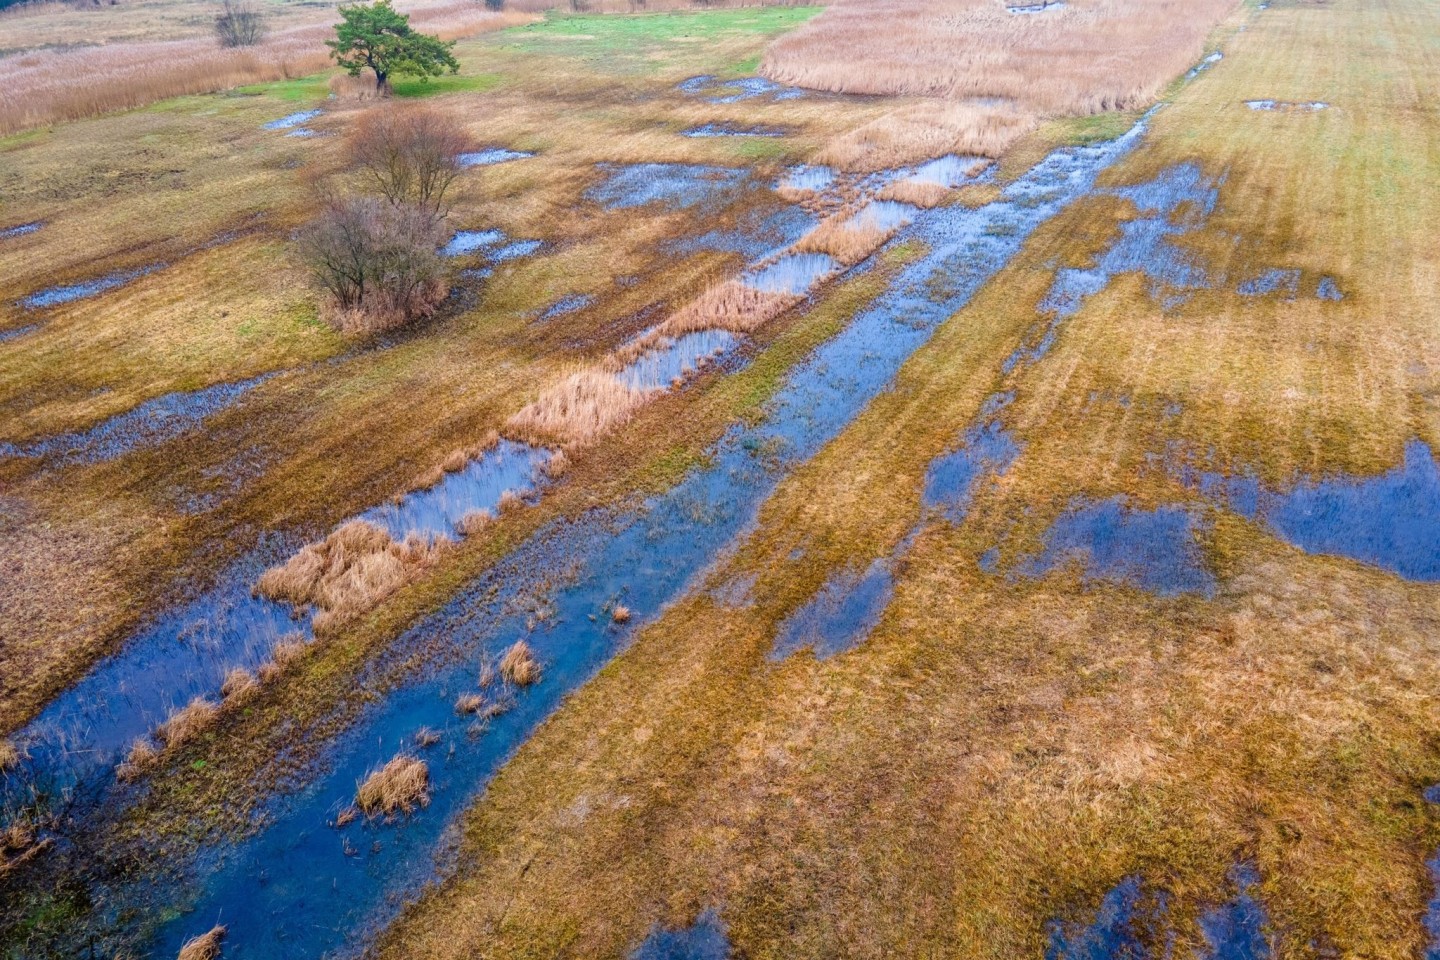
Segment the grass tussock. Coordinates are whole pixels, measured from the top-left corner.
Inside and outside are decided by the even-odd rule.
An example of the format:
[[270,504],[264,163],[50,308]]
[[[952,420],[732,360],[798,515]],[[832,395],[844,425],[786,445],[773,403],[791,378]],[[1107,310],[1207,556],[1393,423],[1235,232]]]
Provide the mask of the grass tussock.
[[474,692],[463,694],[456,699],[455,710],[457,714],[466,715],[478,714],[483,708],[485,704],[485,698],[480,694]]
[[373,770],[358,787],[356,795],[356,806],[367,816],[391,815],[402,812],[407,814],[429,803],[429,780],[427,763],[417,758],[400,753],[379,769]]
[[[71,50],[39,50],[0,60],[0,134],[137,107],[172,97],[215,92],[249,84],[303,77],[329,68],[332,59],[323,42],[334,34],[329,22],[286,29],[251,47],[221,48],[213,37],[153,42],[117,43]],[[526,22],[531,18],[522,14],[488,12],[469,2],[452,2],[411,10],[411,25],[448,40]]]
[[804,298],[798,295],[760,291],[735,280],[728,280],[708,288],[703,294],[667,319],[655,332],[659,335],[677,337],[690,332],[711,329],[722,329],[741,334],[749,334]]
[[500,434],[492,429],[480,442],[453,449],[437,464],[418,476],[412,484],[412,489],[417,490],[431,489],[443,480],[447,474],[463,471],[471,462],[480,458],[498,443]]
[[483,508],[478,508],[466,512],[456,524],[457,533],[465,538],[478,534],[490,526],[496,518],[490,510]]
[[444,540],[430,542],[416,536],[397,543],[383,530],[365,521],[352,520],[331,533],[325,540],[304,547],[284,564],[267,570],[256,583],[256,591],[263,596],[301,608],[312,607],[318,611],[313,621],[317,635],[368,611],[435,562],[443,549]]
[[193,739],[210,725],[219,708],[218,704],[203,697],[195,697],[184,707],[174,711],[156,731],[157,738],[165,744],[166,748],[175,748]]
[[624,605],[617,605],[613,608],[611,616],[614,623],[621,624],[625,624],[631,619],[632,613],[630,609]]
[[507,433],[526,442],[545,445],[582,446],[626,422],[645,401],[647,392],[630,388],[610,373],[600,370],[588,369],[575,372],[545,391],[533,402],[507,420]]
[[0,773],[4,773],[18,765],[21,759],[21,754],[18,748],[9,740],[0,740]]
[[188,940],[182,947],[176,960],[218,960],[221,956],[221,944],[226,933],[226,927],[222,925],[217,925],[206,933]]
[[258,689],[259,681],[253,673],[245,668],[236,666],[228,672],[221,686],[221,696],[228,701],[236,701],[244,699]]
[[117,775],[120,780],[125,781],[135,779],[155,764],[161,756],[161,751],[149,738],[141,737],[133,742],[125,760],[117,767]]
[[990,105],[1011,106],[1021,114],[1080,115],[1135,108],[1153,100],[1170,80],[1200,59],[1209,30],[1238,4],[1231,0],[1076,0],[1038,16],[1016,16],[992,0],[839,0],[814,20],[777,39],[766,51],[760,67],[762,74],[781,82],[846,93],[928,96],[955,101],[974,99],[982,110]]
[[527,686],[539,681],[541,674],[541,668],[528,644],[523,640],[519,640],[505,652],[499,663],[499,673],[504,680],[516,686]]

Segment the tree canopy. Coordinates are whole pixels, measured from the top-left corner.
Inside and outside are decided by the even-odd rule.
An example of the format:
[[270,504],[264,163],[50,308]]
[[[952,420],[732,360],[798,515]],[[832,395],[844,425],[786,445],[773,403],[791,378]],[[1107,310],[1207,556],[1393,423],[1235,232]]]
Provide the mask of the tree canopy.
[[441,74],[447,69],[452,73],[458,72],[458,63],[451,51],[455,43],[417,32],[410,27],[408,16],[395,10],[389,0],[377,0],[371,4],[359,3],[339,6],[342,22],[336,25],[336,40],[326,42],[338,64],[355,77],[366,67],[374,72],[378,88],[383,88],[391,75],[412,75],[424,80]]

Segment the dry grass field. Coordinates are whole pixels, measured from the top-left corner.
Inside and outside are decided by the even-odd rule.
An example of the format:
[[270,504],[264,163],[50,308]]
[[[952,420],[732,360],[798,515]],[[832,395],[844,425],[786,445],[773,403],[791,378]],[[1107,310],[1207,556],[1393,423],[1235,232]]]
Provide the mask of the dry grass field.
[[[1440,818],[1424,791],[1440,779],[1440,580],[1305,545],[1243,502],[1331,480],[1359,484],[1440,445],[1437,208],[1440,11],[1422,0],[1175,4],[1100,0],[1023,14],[996,3],[838,3],[828,8],[771,6],[577,15],[433,7],[459,41],[460,75],[395,89],[461,122],[477,146],[529,155],[466,169],[452,188],[453,292],[433,317],[379,338],[344,336],[326,325],[292,239],[329,190],[357,188],[344,139],[366,110],[320,63],[224,77],[20,121],[0,143],[0,527],[0,956],[293,957],[366,946],[382,957],[1407,957],[1424,955]],[[282,611],[273,648],[170,697],[76,788],[34,774],[87,769],[31,723],[146,642],[186,602],[207,612],[154,654],[159,665],[258,603]],[[107,41],[125,57],[152,44],[196,45],[200,7],[137,0],[133,32],[54,7],[0,15],[0,50]],[[430,539],[384,513],[443,496],[512,448],[545,455]],[[97,727],[124,721],[167,670],[144,664],[109,692]],[[985,449],[962,508],[935,505],[947,462]],[[1389,491],[1423,530],[1440,515],[1425,474]],[[1051,207],[1072,165],[1116,151],[1097,183],[1051,211]],[[1385,512],[1359,494],[1309,522],[1344,529]],[[806,619],[833,615],[865,627],[832,650]],[[894,321],[849,353],[830,353],[882,306]],[[276,6],[275,26],[308,37],[319,8]],[[665,366],[664,352],[694,336],[710,362]],[[1134,924],[1113,920],[1126,883],[1144,892]],[[1163,98],[1128,152],[1107,146]],[[954,153],[955,178],[927,167],[865,175]],[[873,611],[852,609],[878,570],[885,586]],[[936,226],[976,217],[946,254]],[[108,277],[110,288],[68,300],[54,293]],[[879,356],[894,357],[894,378],[866,379]],[[1398,533],[1420,566],[1436,555]]]

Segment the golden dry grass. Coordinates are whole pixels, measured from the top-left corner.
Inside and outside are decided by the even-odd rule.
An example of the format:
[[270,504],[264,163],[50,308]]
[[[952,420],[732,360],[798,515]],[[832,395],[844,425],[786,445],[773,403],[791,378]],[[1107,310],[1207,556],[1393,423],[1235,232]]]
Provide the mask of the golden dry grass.
[[627,623],[631,617],[631,611],[626,605],[617,604],[613,609],[611,615],[613,622],[621,624]]
[[985,106],[932,99],[893,108],[867,123],[831,139],[815,157],[817,162],[848,170],[870,171],[888,169],[947,154],[998,157],[1039,124],[1039,114],[1007,105]]
[[[253,47],[221,48],[211,37],[144,43],[119,43],[97,48],[27,52],[0,59],[0,135],[37,126],[131,108],[182,95],[214,92],[248,84],[307,76],[326,69],[333,62],[322,41],[334,35],[331,24],[318,24],[279,31]],[[449,39],[525,23],[530,18],[519,14],[491,13],[472,3],[454,2],[410,9],[413,26]]]
[[382,766],[371,772],[358,787],[355,798],[356,806],[368,817],[413,812],[416,808],[429,805],[429,784],[428,767],[424,761],[401,753]]
[[911,179],[902,179],[890,183],[875,196],[879,200],[891,200],[927,209],[934,207],[945,201],[954,192],[942,184]]
[[575,372],[545,391],[533,402],[507,420],[506,434],[536,445],[584,446],[627,421],[637,408],[645,402],[647,392],[631,388],[606,371],[594,369],[584,369]]
[[259,683],[254,673],[243,667],[235,667],[228,672],[222,684],[220,694],[226,701],[237,701],[246,698],[258,689]]
[[298,608],[313,607],[317,612],[313,622],[317,634],[331,630],[375,606],[436,562],[448,541],[427,541],[416,536],[398,544],[383,530],[367,522],[354,519],[340,526],[322,541],[305,546],[285,563],[265,571],[255,585],[256,592],[278,602],[287,602]]
[[21,760],[20,750],[10,741],[6,739],[0,739],[0,773],[3,773],[16,766]]
[[218,960],[222,955],[221,945],[226,933],[226,927],[222,925],[217,925],[209,931],[189,940],[183,945],[176,960]]
[[169,749],[177,748],[191,740],[211,724],[219,708],[216,703],[203,697],[195,697],[184,707],[174,711],[156,731],[157,738]]

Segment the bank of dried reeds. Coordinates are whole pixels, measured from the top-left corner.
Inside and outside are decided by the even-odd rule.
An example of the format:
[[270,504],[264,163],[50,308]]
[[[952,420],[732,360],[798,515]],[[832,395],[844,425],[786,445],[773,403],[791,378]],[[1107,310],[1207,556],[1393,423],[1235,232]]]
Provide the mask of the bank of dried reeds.
[[424,761],[401,753],[381,767],[371,772],[357,788],[356,805],[366,816],[391,815],[399,812],[410,813],[418,806],[427,806],[429,799],[428,767]]

